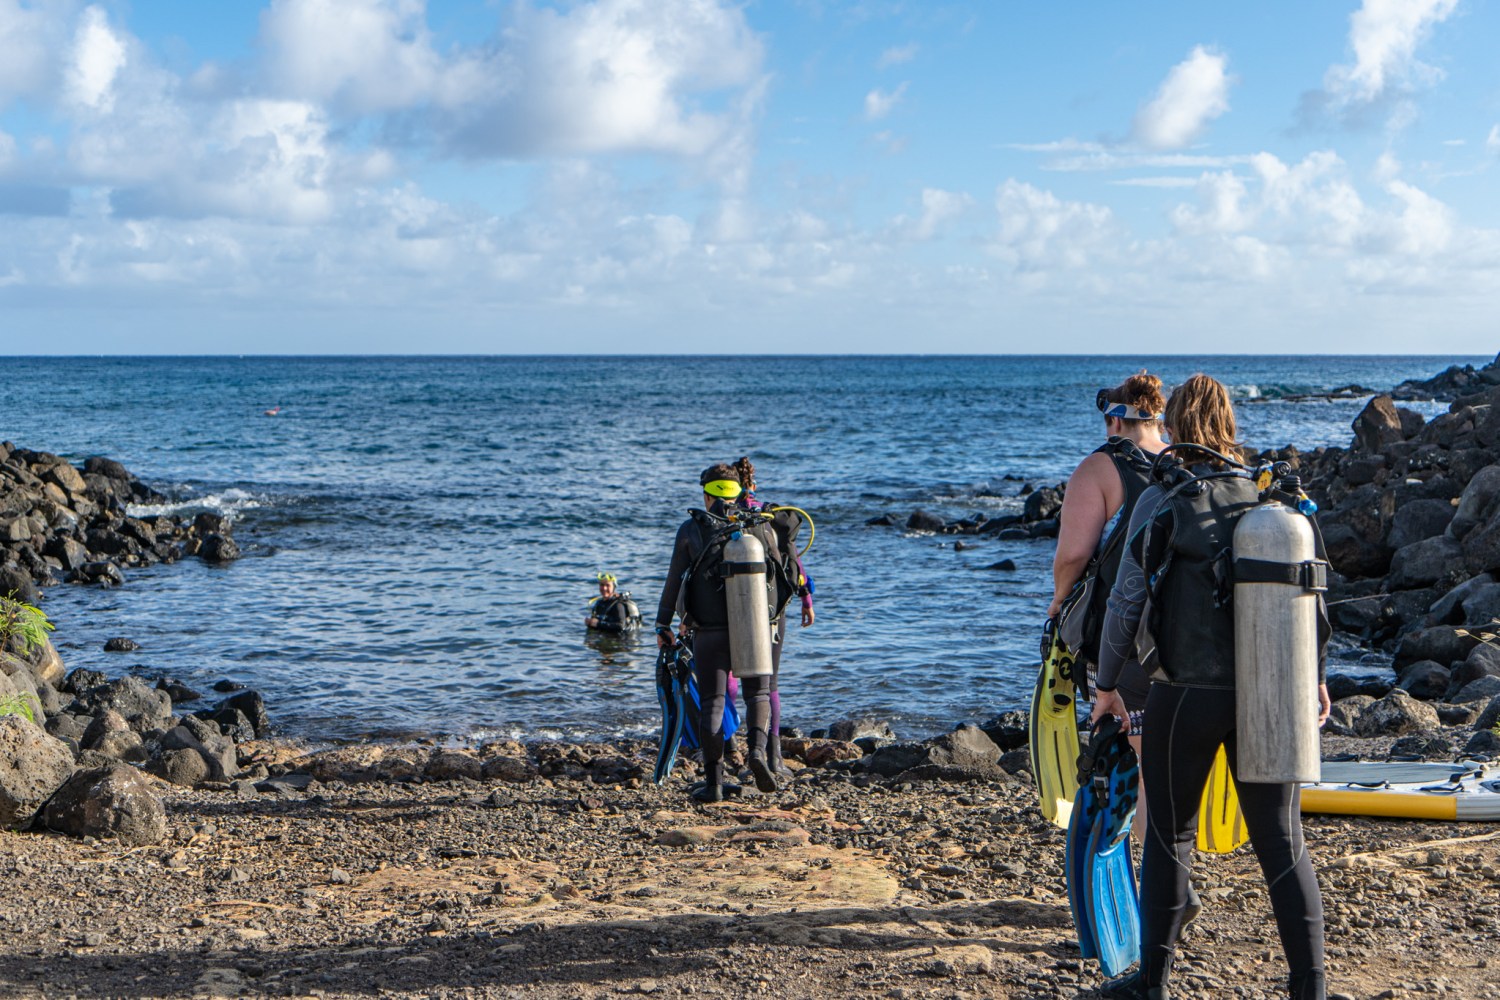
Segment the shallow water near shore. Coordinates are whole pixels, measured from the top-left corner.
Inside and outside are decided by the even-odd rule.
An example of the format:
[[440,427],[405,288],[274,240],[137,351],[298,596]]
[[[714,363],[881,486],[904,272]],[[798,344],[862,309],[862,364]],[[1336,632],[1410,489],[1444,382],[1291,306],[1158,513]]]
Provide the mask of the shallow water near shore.
[[[314,740],[366,736],[590,736],[645,733],[657,725],[649,632],[637,643],[587,637],[581,622],[597,569],[612,569],[652,617],[674,529],[697,499],[696,473],[709,463],[752,455],[762,498],[808,508],[818,525],[807,565],[817,582],[817,625],[792,631],[782,670],[786,723],[811,728],[855,714],[891,719],[901,736],[923,736],[1027,703],[1050,580],[1051,541],[980,540],[956,553],[951,539],[863,525],[871,516],[923,508],[949,518],[1019,509],[1022,483],[1054,484],[1102,439],[1093,391],[1145,365],[1171,383],[1203,369],[1236,388],[1244,438],[1255,447],[1346,445],[1363,399],[1281,401],[1353,383],[1381,389],[1468,360],[1448,357],[809,358],[209,358],[11,359],[1,438],[73,458],[107,454],[190,509],[229,511],[247,557],[224,569],[189,561],[135,572],[114,592],[57,585],[46,596],[67,665],[176,677],[202,690],[224,677],[261,689],[282,732]],[[105,639],[134,637],[138,653],[102,654]],[[1008,557],[1016,572],[985,569]]]

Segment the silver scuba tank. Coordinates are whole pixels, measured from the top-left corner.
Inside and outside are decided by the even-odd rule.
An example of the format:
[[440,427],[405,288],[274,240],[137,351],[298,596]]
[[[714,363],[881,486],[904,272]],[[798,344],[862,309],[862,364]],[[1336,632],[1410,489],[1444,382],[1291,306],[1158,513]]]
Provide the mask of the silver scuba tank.
[[1242,782],[1284,783],[1320,781],[1320,745],[1318,729],[1318,592],[1326,589],[1326,563],[1318,559],[1313,530],[1306,516],[1277,501],[1254,508],[1240,517],[1233,536],[1235,649],[1238,757],[1236,779]]
[[758,538],[742,532],[735,532],[725,544],[722,552],[732,673],[737,677],[769,676],[772,672],[772,646],[773,636],[767,593],[765,548]]

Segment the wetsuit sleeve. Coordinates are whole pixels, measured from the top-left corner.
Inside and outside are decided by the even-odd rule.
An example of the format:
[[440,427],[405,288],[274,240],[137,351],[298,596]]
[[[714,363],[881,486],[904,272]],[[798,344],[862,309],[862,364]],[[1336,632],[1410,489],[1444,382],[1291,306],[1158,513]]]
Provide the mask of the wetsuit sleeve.
[[674,617],[683,575],[691,564],[690,537],[694,527],[692,521],[686,521],[679,529],[675,538],[671,560],[659,602],[655,620],[655,627],[670,628]]
[[811,590],[804,581],[811,580],[803,566],[800,555],[794,555],[794,560],[799,576],[799,581],[797,591],[800,597],[801,604],[804,609],[811,609],[813,605],[813,596]]
[[[1145,490],[1134,507],[1119,568],[1107,602],[1100,643],[1100,654],[1096,687],[1106,691],[1115,690],[1123,666],[1134,657],[1135,641],[1146,596],[1146,579],[1142,564],[1142,532],[1155,511],[1162,491],[1153,484]],[[1164,518],[1171,516],[1169,508],[1160,515]]]

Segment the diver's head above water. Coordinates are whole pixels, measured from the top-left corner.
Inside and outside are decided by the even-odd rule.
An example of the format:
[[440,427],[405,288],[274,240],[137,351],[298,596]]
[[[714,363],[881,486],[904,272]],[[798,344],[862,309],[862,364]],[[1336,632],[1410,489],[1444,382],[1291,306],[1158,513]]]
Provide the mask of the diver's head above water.
[[614,574],[607,572],[602,572],[597,575],[599,594],[600,599],[605,599],[615,596],[617,588],[617,582]]
[[1116,387],[1098,390],[1095,399],[1096,406],[1103,415],[1107,436],[1128,438],[1148,453],[1158,451],[1166,444],[1161,435],[1161,418],[1165,405],[1161,390],[1161,379],[1142,370]]

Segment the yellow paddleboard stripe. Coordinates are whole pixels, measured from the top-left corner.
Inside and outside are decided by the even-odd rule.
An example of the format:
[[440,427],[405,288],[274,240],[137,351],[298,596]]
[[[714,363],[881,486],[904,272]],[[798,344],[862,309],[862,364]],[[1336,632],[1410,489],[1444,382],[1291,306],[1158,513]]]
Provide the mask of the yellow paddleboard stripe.
[[1457,802],[1455,796],[1419,793],[1396,793],[1342,789],[1303,788],[1301,806],[1303,812],[1445,820],[1457,820]]

